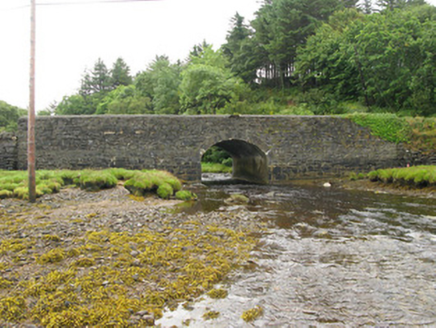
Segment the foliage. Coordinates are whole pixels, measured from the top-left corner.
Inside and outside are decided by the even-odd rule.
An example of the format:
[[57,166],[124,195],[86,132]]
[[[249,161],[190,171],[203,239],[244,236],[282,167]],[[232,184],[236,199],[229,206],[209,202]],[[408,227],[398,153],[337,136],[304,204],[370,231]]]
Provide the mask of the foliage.
[[305,47],[299,49],[297,61],[297,72],[304,88],[322,89],[336,99],[362,99],[368,108],[381,107],[393,111],[412,109],[414,113],[425,115],[435,114],[435,91],[436,84],[434,44],[436,25],[436,8],[429,6],[409,7],[403,10],[395,10],[386,14],[363,15],[354,10],[338,12],[331,16],[328,22],[319,27],[314,35],[309,38]]
[[436,187],[436,166],[432,166],[417,166],[404,168],[382,169],[372,171],[368,173],[368,178],[372,181],[380,181],[384,183],[393,183],[401,185],[421,188],[422,187]]
[[192,57],[189,64],[184,70],[181,75],[182,78],[180,86],[180,100],[181,110],[187,114],[215,114],[227,107],[229,112],[232,113],[234,108],[248,90],[244,86],[244,82],[239,78],[234,77],[232,72],[227,67],[227,61],[220,50],[214,51],[211,47],[207,47],[201,55]]
[[54,112],[57,115],[86,115],[95,114],[100,103],[103,102],[107,94],[118,87],[130,85],[132,81],[129,68],[122,58],[118,58],[114,64],[112,70],[109,70],[103,61],[99,57],[92,70],[85,72],[81,81],[81,86],[78,93],[70,96],[65,96],[56,108]]
[[139,73],[136,77],[134,82],[139,95],[150,99],[152,103],[148,106],[150,113],[163,114],[180,114],[179,97],[179,86],[181,82],[181,74],[182,68],[181,63],[171,64],[167,56],[157,56],[155,60],[150,64],[146,71]]
[[233,168],[226,165],[218,163],[214,163],[202,162],[201,165],[203,174],[204,173],[231,173]]
[[150,99],[141,95],[136,89],[134,85],[125,86],[121,85],[115,89],[109,92],[99,103],[96,110],[95,114],[150,114]]
[[[224,162],[228,163],[228,159],[231,159],[231,155],[225,150],[217,146],[213,146],[207,150],[203,155],[201,161],[203,162],[224,164]],[[227,166],[232,166],[230,161],[230,165],[227,164]]]
[[0,100],[0,132],[5,131],[11,132],[16,130],[17,128],[17,124],[18,118],[22,116],[27,115],[27,111],[11,105],[5,102]]
[[127,86],[131,84],[133,80],[131,75],[130,74],[130,69],[123,59],[122,58],[118,58],[113,65],[111,72],[110,80],[112,88],[116,88],[123,85],[123,86]]
[[409,142],[411,135],[411,127],[404,118],[401,118],[393,114],[376,114],[358,113],[343,116],[346,118],[351,120],[357,124],[361,125],[370,129],[372,134],[381,138],[387,141],[398,143],[405,142]]
[[[375,11],[370,0],[364,0],[357,9],[355,0],[269,0],[263,2],[253,21],[248,23],[237,12],[232,19],[225,43],[216,51],[205,41],[194,46],[187,61],[171,64],[167,56],[159,56],[132,80],[128,65],[119,57],[110,71],[99,58],[91,71],[85,71],[78,94],[65,97],[54,111],[57,115],[104,114],[259,114],[310,115],[343,114],[356,111],[348,104],[359,104],[359,111],[372,112],[386,112],[412,115],[431,116],[436,114],[436,7],[425,4],[423,0],[379,0]],[[41,114],[49,114],[53,111],[48,109]]]

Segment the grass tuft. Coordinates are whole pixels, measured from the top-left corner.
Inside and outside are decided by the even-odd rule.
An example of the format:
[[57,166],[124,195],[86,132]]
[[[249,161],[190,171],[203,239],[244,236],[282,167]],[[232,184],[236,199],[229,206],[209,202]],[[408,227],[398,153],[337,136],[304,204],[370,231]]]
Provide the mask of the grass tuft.
[[[67,186],[74,185],[88,191],[97,191],[103,189],[112,188],[116,186],[120,180],[126,180],[125,187],[135,196],[143,196],[148,193],[157,191],[164,184],[167,186],[161,188],[161,194],[168,198],[173,196],[174,192],[179,191],[182,187],[182,182],[169,172],[156,170],[147,170],[143,171],[114,168],[115,169],[97,170],[84,170],[80,171],[64,170],[41,170],[36,172],[36,193],[38,198],[46,194],[51,194],[59,192],[62,187]],[[0,170],[0,199],[17,197],[15,198],[28,199],[27,171],[6,171]],[[169,193],[168,184],[173,190]],[[165,189],[168,193],[163,193]]]
[[391,183],[395,183],[401,185],[419,188],[426,187],[432,187],[436,186],[436,166],[417,166],[404,168],[381,169],[374,171],[368,172],[368,177],[372,182],[379,181],[387,184]]

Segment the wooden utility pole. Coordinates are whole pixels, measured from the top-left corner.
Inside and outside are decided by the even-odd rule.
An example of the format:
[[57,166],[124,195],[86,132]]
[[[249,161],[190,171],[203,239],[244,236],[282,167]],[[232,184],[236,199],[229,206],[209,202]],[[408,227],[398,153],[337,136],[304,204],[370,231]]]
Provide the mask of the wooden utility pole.
[[35,25],[36,15],[35,0],[31,0],[31,42],[30,65],[29,97],[28,127],[28,185],[29,201],[33,203],[36,201],[36,185],[35,162],[35,47],[36,35],[35,31],[36,23]]

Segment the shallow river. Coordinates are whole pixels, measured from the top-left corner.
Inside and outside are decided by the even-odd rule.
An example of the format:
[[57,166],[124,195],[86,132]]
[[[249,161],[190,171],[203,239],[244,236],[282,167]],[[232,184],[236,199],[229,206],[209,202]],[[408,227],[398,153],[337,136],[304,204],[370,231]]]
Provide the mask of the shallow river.
[[[321,181],[318,185],[263,186],[243,185],[216,185],[197,190],[200,199],[189,211],[242,211],[255,212],[270,225],[269,232],[261,237],[261,242],[252,254],[252,261],[234,273],[222,286],[229,291],[228,297],[220,300],[213,300],[206,296],[196,302],[193,310],[189,311],[180,306],[176,311],[168,312],[157,323],[164,327],[185,327],[184,320],[191,319],[189,327],[386,327],[436,327],[436,203],[434,199],[415,198],[323,187]],[[264,309],[263,317],[251,323],[245,323],[241,318],[242,312],[259,305]],[[224,200],[234,193],[244,194],[250,198],[250,203],[245,206],[225,205]],[[210,310],[219,311],[220,315],[217,319],[204,321],[201,315]]]

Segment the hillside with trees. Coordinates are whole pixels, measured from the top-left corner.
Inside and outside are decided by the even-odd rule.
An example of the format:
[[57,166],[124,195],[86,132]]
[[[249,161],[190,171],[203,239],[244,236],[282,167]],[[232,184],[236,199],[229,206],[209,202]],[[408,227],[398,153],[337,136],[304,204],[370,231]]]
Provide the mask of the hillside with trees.
[[278,114],[344,114],[356,112],[393,113],[403,116],[436,116],[436,8],[420,0],[378,0],[374,5],[368,0],[358,3],[354,0],[264,0],[254,19],[250,23],[237,13],[232,19],[225,43],[217,50],[205,41],[194,46],[187,59],[173,63],[164,55],[159,55],[142,71],[132,76],[129,66],[121,57],[110,68],[99,58],[91,70],[84,72],[78,93],[64,97],[60,103],[41,113],[60,115],[103,114]]

